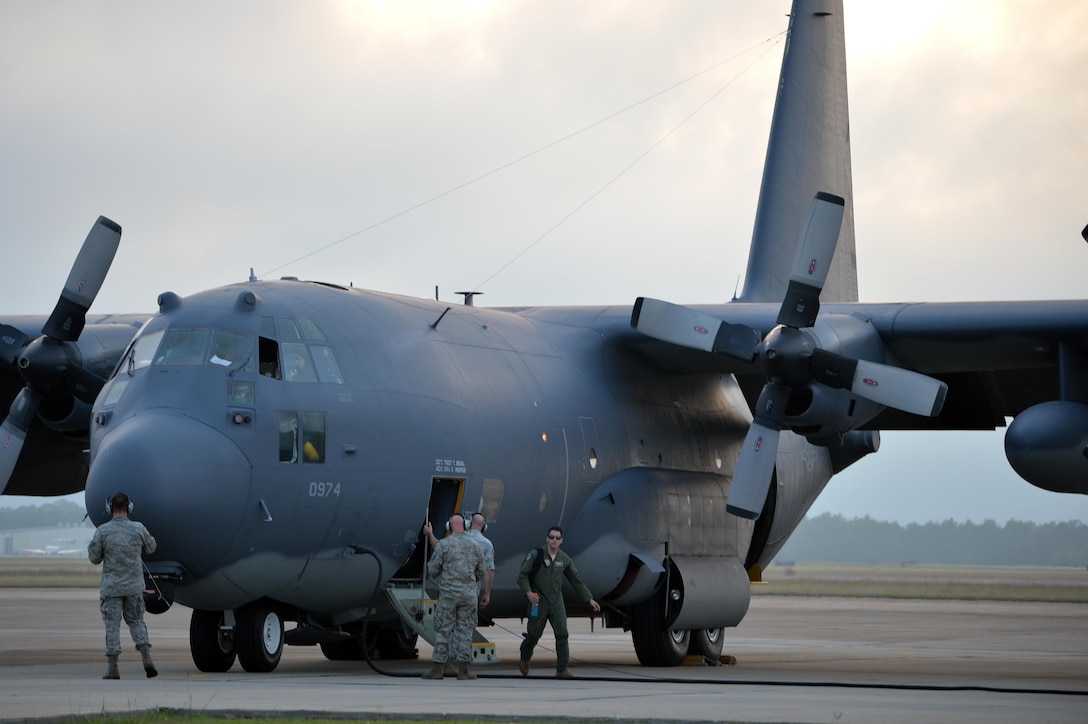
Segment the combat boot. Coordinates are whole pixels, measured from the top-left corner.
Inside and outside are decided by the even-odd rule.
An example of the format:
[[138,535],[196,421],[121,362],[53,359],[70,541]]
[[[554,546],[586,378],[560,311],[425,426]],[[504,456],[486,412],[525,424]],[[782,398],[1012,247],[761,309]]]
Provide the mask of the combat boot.
[[427,672],[423,674],[421,678],[435,680],[444,678],[444,670],[445,666],[443,662],[434,662],[431,669]]
[[108,666],[106,674],[101,678],[106,679],[120,679],[118,664],[118,654],[107,654],[107,658]]
[[458,665],[456,678],[459,680],[473,680],[478,679],[476,675],[468,670],[468,663],[459,663]]
[[147,678],[151,678],[157,676],[158,672],[154,665],[150,656],[150,644],[141,644],[136,646],[141,654],[143,665]]

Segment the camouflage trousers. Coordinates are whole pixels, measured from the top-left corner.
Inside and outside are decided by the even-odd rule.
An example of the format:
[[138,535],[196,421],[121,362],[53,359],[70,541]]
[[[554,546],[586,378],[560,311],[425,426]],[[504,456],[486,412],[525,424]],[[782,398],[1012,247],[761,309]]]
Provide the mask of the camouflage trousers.
[[100,596],[100,609],[105,627],[106,655],[118,655],[122,652],[120,637],[120,625],[122,618],[129,628],[130,634],[134,642],[138,646],[149,643],[148,633],[144,620],[145,606],[142,594],[130,595],[132,596],[115,597]]
[[436,663],[445,663],[450,657],[460,663],[470,663],[473,634],[477,623],[477,611],[478,603],[475,587],[471,590],[463,593],[442,592],[435,608],[433,619],[436,636],[432,659]]

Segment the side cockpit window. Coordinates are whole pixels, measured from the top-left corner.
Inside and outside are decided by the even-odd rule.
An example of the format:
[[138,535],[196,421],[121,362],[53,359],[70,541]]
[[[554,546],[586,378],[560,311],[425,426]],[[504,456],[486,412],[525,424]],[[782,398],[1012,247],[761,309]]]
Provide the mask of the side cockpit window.
[[134,343],[127,359],[127,367],[129,372],[149,366],[152,362],[164,334],[163,330],[139,336]]
[[261,321],[262,334],[259,345],[260,373],[265,376],[290,382],[336,384],[346,384],[333,347],[327,344],[327,338],[315,322],[307,318],[275,317],[264,317]]
[[321,463],[325,463],[325,417],[323,413],[309,412],[279,411],[278,416],[279,444],[279,462],[284,463]]

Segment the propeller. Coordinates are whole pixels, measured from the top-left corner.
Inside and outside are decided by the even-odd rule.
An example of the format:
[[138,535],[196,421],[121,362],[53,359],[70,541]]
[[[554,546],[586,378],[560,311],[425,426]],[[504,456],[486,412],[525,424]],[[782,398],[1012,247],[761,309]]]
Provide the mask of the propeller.
[[753,411],[753,421],[744,439],[727,502],[728,511],[743,518],[756,519],[762,510],[771,481],[786,409],[792,391],[814,380],[835,389],[850,389],[854,394],[882,405],[920,415],[935,416],[941,411],[948,387],[942,382],[915,372],[871,361],[854,359],[819,347],[817,339],[805,329],[814,327],[820,308],[819,299],[833,259],[845,209],[842,197],[819,191],[810,206],[794,258],[786,292],[774,327],[761,341],[758,332],[744,325],[730,324],[695,310],[652,299],[637,299],[631,325],[651,337],[676,344],[728,355],[749,363],[758,355],[767,380]]
[[13,473],[31,424],[45,395],[60,393],[70,394],[89,404],[93,403],[105,382],[100,376],[81,366],[77,352],[67,344],[77,340],[86,323],[86,314],[98,293],[111,265],[120,241],[121,227],[106,217],[99,217],[89,233],[74,263],[55,307],[42,329],[41,337],[32,338],[10,325],[0,325],[0,359],[19,371],[26,383],[13,402],[5,419],[0,425],[0,495],[4,491]]

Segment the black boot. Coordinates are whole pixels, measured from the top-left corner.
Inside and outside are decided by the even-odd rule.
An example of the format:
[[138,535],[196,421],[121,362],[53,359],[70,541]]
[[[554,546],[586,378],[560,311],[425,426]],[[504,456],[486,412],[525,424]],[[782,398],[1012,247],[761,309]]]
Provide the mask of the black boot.
[[150,656],[150,644],[140,644],[137,647],[141,654],[143,665],[147,678],[151,678],[157,676],[158,672],[154,665]]
[[423,674],[421,678],[426,679],[442,679],[444,676],[444,670],[445,666],[444,662],[433,662],[432,667],[429,671]]
[[118,664],[118,654],[107,654],[107,658],[108,666],[106,674],[101,678],[106,679],[120,679]]

